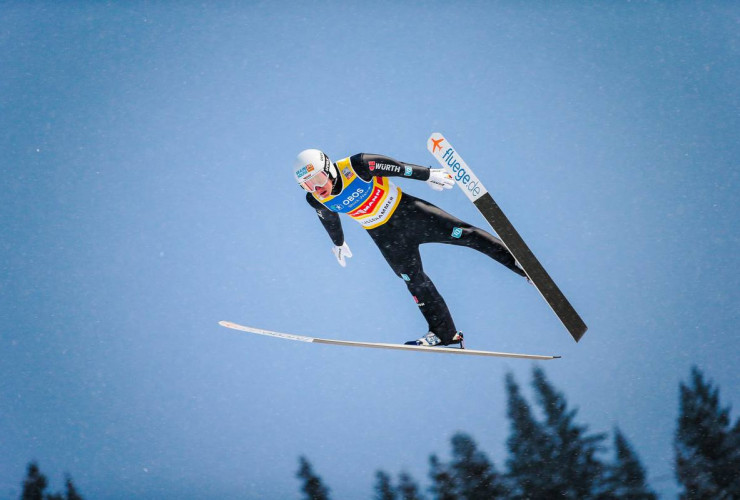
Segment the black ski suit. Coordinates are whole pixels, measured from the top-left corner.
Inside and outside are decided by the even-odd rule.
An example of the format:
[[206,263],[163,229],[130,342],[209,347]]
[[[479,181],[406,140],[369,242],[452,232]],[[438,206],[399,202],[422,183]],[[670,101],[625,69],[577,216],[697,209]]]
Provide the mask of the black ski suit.
[[[515,259],[498,238],[453,216],[432,204],[408,194],[399,192],[400,197],[394,210],[385,222],[367,231],[396,275],[403,279],[428,324],[429,331],[437,335],[444,345],[448,345],[457,331],[446,303],[424,271],[418,247],[424,243],[443,243],[470,247],[481,252],[522,276],[527,276],[515,263]],[[391,158],[379,155],[360,153],[342,161],[346,163],[348,159],[357,177],[368,182],[374,177],[402,176],[425,181],[430,178],[429,168],[399,162]],[[313,194],[307,193],[307,201],[316,211],[323,225],[336,246],[340,246],[345,242],[339,214],[331,209],[332,203],[322,203]],[[331,196],[340,196],[344,188],[342,176],[338,175]]]

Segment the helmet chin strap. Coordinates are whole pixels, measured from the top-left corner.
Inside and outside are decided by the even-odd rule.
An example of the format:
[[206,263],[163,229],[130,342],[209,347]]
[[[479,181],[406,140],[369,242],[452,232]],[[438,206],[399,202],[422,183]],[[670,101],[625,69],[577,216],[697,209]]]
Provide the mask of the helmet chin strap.
[[332,180],[333,184],[332,191],[332,195],[336,195],[337,194],[342,190],[343,186],[343,180],[341,176],[338,175]]
[[329,166],[328,171],[327,173],[332,180],[333,181],[337,181],[335,180],[339,177],[338,174],[338,169],[335,163],[329,161]]
[[333,183],[333,187],[332,192],[337,192],[335,189],[338,185],[341,186],[341,179],[338,168],[335,163],[329,160],[328,163],[327,174]]

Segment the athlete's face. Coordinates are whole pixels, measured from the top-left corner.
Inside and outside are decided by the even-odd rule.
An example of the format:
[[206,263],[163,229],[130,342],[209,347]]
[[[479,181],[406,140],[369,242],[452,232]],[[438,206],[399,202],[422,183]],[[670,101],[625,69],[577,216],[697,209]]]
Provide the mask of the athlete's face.
[[315,188],[315,192],[317,193],[319,197],[324,198],[328,197],[331,193],[333,187],[333,183],[331,179],[328,179],[326,183],[322,186],[318,187]]

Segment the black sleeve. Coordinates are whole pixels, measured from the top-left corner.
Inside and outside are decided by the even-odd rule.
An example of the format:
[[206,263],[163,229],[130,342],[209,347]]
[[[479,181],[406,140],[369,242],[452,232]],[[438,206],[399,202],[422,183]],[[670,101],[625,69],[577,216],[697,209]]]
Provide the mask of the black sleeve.
[[361,153],[351,157],[352,166],[359,176],[367,181],[372,177],[377,176],[396,176],[425,181],[429,179],[430,172],[430,168],[397,161],[389,157],[375,154]]
[[335,246],[341,246],[344,242],[344,236],[339,214],[330,210],[318,201],[309,193],[307,193],[306,198],[307,202],[314,208],[321,222]]

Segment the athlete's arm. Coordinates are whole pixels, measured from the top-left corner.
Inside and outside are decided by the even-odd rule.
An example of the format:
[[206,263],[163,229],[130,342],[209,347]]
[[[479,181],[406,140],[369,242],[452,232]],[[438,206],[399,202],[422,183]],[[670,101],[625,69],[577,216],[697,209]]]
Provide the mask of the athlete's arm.
[[389,157],[381,155],[365,153],[361,153],[350,157],[352,165],[358,176],[367,181],[372,177],[382,176],[387,177],[397,176],[417,180],[428,181],[430,174],[430,169],[427,167],[401,162]]
[[330,210],[320,203],[309,193],[307,193],[306,198],[307,202],[314,208],[321,222],[335,246],[340,247],[344,244],[344,236],[339,214]]

